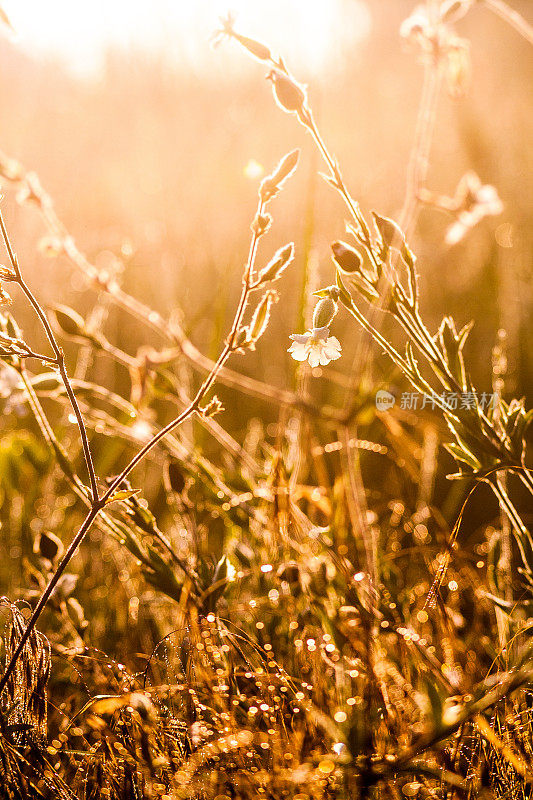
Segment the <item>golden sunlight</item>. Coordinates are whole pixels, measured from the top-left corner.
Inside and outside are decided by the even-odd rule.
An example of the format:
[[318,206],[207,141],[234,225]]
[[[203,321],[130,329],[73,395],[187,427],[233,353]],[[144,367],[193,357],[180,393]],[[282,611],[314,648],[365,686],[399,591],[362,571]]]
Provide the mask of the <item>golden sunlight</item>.
[[370,16],[366,5],[360,0],[323,0],[311,2],[304,0],[219,0],[154,0],[150,3],[130,2],[126,0],[99,0],[89,3],[54,0],[44,3],[39,0],[7,0],[3,5],[14,26],[18,45],[26,50],[64,61],[70,69],[81,75],[95,74],[101,67],[106,51],[112,47],[137,48],[150,52],[163,51],[172,58],[201,66],[206,56],[205,44],[216,27],[218,18],[229,11],[236,15],[239,26],[266,38],[281,50],[289,51],[295,63],[304,63],[312,70],[318,70],[330,62],[341,40],[359,41],[367,36],[370,28]]

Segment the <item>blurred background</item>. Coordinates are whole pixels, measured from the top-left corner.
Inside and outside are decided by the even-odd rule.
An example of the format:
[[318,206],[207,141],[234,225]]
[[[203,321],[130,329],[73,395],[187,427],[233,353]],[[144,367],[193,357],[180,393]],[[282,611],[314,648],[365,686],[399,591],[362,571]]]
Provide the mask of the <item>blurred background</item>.
[[[265,68],[231,40],[214,47],[210,39],[228,5],[217,0],[180,2],[72,4],[58,0],[45,4],[28,0],[3,4],[17,33],[5,32],[0,49],[0,149],[36,172],[56,202],[56,210],[89,258],[99,266],[121,261],[123,287],[167,316],[183,309],[185,329],[202,352],[214,356],[233,316],[260,178],[288,151],[299,146],[303,152],[297,173],[273,206],[274,226],[263,243],[258,262],[266,262],[277,247],[294,239],[296,260],[283,281],[271,328],[255,352],[231,366],[282,388],[294,384],[294,363],[286,354],[289,334],[302,327],[304,272],[315,286],[333,281],[329,243],[345,236],[343,203],[317,174],[322,167],[309,138],[294,118],[274,106]],[[491,391],[491,353],[499,327],[507,330],[507,391],[533,401],[533,359],[530,342],[533,192],[531,148],[533,55],[527,43],[480,4],[456,25],[456,34],[470,42],[470,65],[460,97],[443,85],[439,96],[426,187],[452,197],[463,173],[472,168],[484,184],[494,184],[505,206],[502,215],[486,217],[453,247],[443,239],[453,217],[432,208],[423,208],[411,240],[422,273],[424,314],[433,331],[447,312],[461,325],[475,319],[466,357],[480,391]],[[333,0],[326,2],[243,2],[232,3],[238,30],[264,41],[283,56],[297,78],[308,85],[310,102],[325,139],[341,163],[348,186],[364,208],[396,218],[402,206],[422,87],[423,67],[419,51],[399,37],[400,24],[415,8],[410,0]],[[44,303],[67,302],[85,313],[96,299],[63,259],[48,260],[36,247],[44,228],[31,206],[19,207],[10,193],[3,204],[17,250]],[[123,315],[110,314],[106,335],[132,353],[152,335]],[[339,316],[334,332],[343,342],[344,355],[334,368],[349,373],[360,331]],[[529,3],[514,2],[514,7],[528,16]],[[311,391],[330,392],[316,379]],[[390,365],[378,358],[385,378]],[[110,380],[103,364],[100,381]]]
[[[319,165],[303,130],[272,103],[264,68],[231,41],[213,49],[208,40],[226,6],[220,2],[130,4],[118,2],[89,4],[18,2],[4,5],[18,34],[3,39],[0,51],[1,149],[37,173],[56,202],[59,214],[91,258],[104,258],[107,250],[124,259],[128,290],[143,296],[166,316],[177,306],[185,307],[193,336],[204,349],[231,316],[245,254],[258,179],[290,148],[302,147],[300,170],[278,202],[265,256],[289,239],[296,241],[297,259],[283,292],[288,308],[279,312],[270,336],[279,335],[280,352],[298,321],[297,299],[301,282],[303,256],[311,247],[322,281],[332,280],[328,242],[344,234],[342,203],[316,175]],[[528,346],[531,300],[532,198],[531,97],[533,57],[525,41],[480,6],[457,25],[458,33],[472,42],[470,84],[464,97],[452,99],[444,89],[439,101],[427,186],[441,194],[452,194],[465,169],[473,168],[484,182],[495,185],[506,206],[503,215],[483,222],[455,247],[443,246],[443,233],[451,220],[439,211],[424,210],[414,242],[424,279],[425,311],[436,324],[444,310],[457,315],[459,324],[476,319],[471,345],[477,380],[489,390],[490,351],[499,325],[509,328],[510,372],[517,393],[531,391],[533,361]],[[401,208],[422,80],[419,55],[399,39],[399,26],[414,6],[406,0],[309,2],[234,2],[238,30],[265,41],[284,56],[296,76],[309,85],[310,100],[323,133],[343,167],[349,188],[363,206],[394,217]],[[68,272],[52,262],[36,263],[33,237],[41,230],[37,220],[8,203],[6,209],[20,254],[32,254],[30,268],[50,276],[42,290],[49,300],[65,295]],[[259,351],[253,367],[264,380],[287,382],[289,358],[263,359]],[[495,234],[505,224],[505,237]]]

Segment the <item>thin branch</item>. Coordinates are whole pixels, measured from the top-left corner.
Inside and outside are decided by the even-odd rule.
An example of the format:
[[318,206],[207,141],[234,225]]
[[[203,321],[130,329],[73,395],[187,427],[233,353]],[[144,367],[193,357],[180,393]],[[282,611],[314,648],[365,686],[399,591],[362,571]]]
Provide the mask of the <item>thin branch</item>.
[[0,212],[0,228],[2,235],[15,276],[12,281],[18,284],[39,318],[55,356],[55,361],[67,393],[78,425],[90,482],[92,498],[96,502],[99,496],[96,476],[91,451],[85,426],[66,368],[63,351],[58,344],[45,312],[39,304],[35,296],[24,280],[17,258],[13,250],[1,211]]
[[[263,233],[254,225],[247,263],[244,271],[242,291],[235,316],[225,345],[213,369],[206,378],[188,407],[166,426],[155,434],[152,438],[130,461],[117,478],[113,480],[106,492],[100,497],[97,491],[93,495],[91,506],[82,524],[65,553],[39,600],[0,681],[0,697],[15,668],[23,649],[48,601],[70,561],[98,515],[111,499],[115,491],[130,473],[155,446],[163,438],[195,413],[201,413],[200,405],[216,379],[219,371],[229,357],[238,347],[236,341],[247,305],[253,279],[253,270],[259,239]],[[45,314],[22,279],[16,258],[12,252],[3,221],[0,214],[2,230],[17,279],[42,321],[54,351],[62,356]],[[257,217],[261,216],[265,204],[261,198],[258,204]],[[67,377],[65,385],[69,398],[73,392]],[[76,402],[76,407],[81,419],[81,414]],[[85,427],[82,420],[82,428],[85,433]]]
[[480,0],[488,8],[511,26],[525,39],[531,44],[533,44],[533,26],[522,17],[517,11],[512,8],[503,0]]

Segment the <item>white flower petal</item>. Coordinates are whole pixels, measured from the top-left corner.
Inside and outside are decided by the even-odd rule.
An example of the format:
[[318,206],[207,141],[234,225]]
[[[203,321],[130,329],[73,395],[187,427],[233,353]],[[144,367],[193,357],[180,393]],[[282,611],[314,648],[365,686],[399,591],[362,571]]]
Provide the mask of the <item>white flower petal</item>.
[[310,366],[313,368],[318,366],[320,362],[320,353],[315,349],[314,349],[309,352],[309,356],[308,358]]
[[328,360],[329,361],[336,360],[341,357],[341,352],[333,348],[326,348],[323,350],[323,354]]
[[326,346],[336,348],[340,351],[342,348],[340,343],[336,337],[329,337],[326,342]]
[[308,354],[308,349],[305,345],[294,343],[288,350],[294,360],[303,361],[307,360]]

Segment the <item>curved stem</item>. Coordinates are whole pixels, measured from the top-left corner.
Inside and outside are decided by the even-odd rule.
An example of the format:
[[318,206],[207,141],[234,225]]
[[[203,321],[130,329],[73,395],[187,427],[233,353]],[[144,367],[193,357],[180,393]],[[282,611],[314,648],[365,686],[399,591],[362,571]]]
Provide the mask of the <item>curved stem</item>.
[[515,10],[502,0],[482,0],[486,7],[488,8],[510,25],[524,38],[531,44],[533,44],[533,26],[529,23]]
[[[40,616],[66,568],[96,518],[108,502],[112,501],[112,495],[122,482],[158,442],[192,415],[200,410],[200,404],[216,379],[219,370],[235,349],[235,342],[247,304],[258,243],[261,234],[254,228],[248,258],[244,273],[242,290],[236,313],[225,345],[216,363],[188,407],[166,426],[155,434],[152,438],[130,461],[101,497],[96,492],[93,496],[90,508],[84,520],[40,598],[0,681],[0,696],[6,686],[15,668],[22,651]],[[40,310],[39,316],[49,336],[52,347],[59,350],[45,314],[40,308],[28,288],[30,303]],[[8,250],[20,284],[23,283],[15,256]],[[265,204],[260,200],[258,206],[257,215],[261,214]],[[2,231],[6,231],[1,220]],[[70,384],[67,377],[66,389]],[[83,420],[82,426],[85,432]]]
[[25,296],[33,308],[43,327],[51,347],[55,355],[55,360],[72,407],[79,430],[90,482],[92,498],[96,502],[99,496],[96,476],[86,429],[81,412],[71,385],[65,364],[64,355],[55,337],[47,317],[34,295],[24,280],[21,271],[17,258],[12,248],[3,217],[0,210],[0,228],[10,261],[16,276],[14,280],[20,287]]

